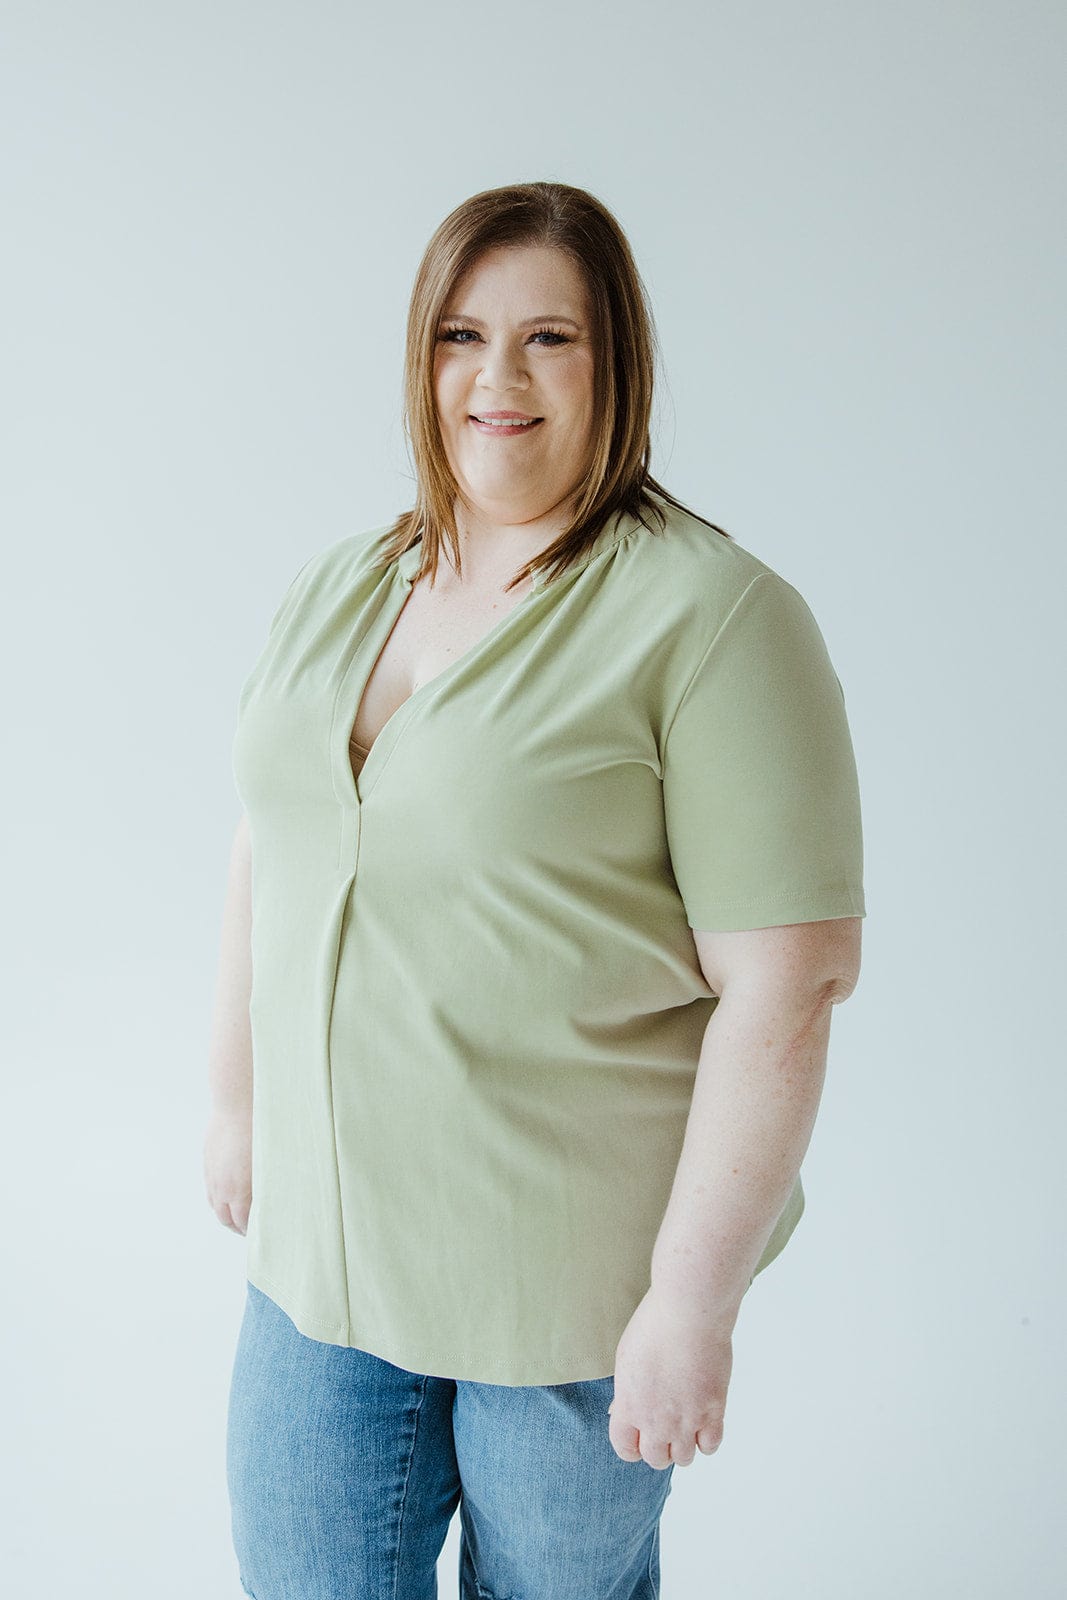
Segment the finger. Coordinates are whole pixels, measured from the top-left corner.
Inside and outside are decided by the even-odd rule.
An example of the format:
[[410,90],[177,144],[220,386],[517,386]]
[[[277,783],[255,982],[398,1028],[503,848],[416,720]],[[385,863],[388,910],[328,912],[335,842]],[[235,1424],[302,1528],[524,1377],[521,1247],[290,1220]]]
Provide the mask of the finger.
[[640,1443],[638,1430],[613,1418],[609,1428],[609,1439],[617,1455],[624,1461],[637,1461],[641,1459]]
[[629,1449],[621,1446],[613,1445],[615,1452],[619,1459],[625,1462],[636,1462],[642,1459],[641,1453],[639,1449]]
[[710,1427],[700,1429],[696,1436],[696,1443],[703,1454],[710,1455],[718,1449],[722,1439],[722,1428],[716,1430]]
[[647,1464],[656,1470],[665,1470],[672,1465],[669,1442],[653,1441],[650,1437],[642,1446],[641,1453]]

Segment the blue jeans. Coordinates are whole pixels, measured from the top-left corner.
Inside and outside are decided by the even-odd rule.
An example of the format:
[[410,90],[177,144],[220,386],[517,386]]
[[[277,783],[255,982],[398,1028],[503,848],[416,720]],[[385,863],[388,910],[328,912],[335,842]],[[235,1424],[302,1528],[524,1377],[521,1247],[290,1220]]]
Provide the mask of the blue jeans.
[[302,1335],[275,1302],[249,1282],[230,1388],[226,1459],[233,1537],[242,1588],[255,1600],[437,1600],[436,1564],[457,1505],[461,1514],[459,1590],[463,1600],[653,1600],[659,1596],[659,1523],[674,1468],[620,1460],[607,1436],[614,1377],[548,1386],[505,1386],[415,1374],[359,1349],[319,1342]]

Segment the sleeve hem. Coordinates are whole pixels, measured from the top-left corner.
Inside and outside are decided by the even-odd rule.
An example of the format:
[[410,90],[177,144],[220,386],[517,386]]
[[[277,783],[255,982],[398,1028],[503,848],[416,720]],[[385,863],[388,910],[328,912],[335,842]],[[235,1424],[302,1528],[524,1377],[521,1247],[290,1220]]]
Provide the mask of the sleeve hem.
[[770,896],[762,898],[728,901],[686,908],[688,926],[695,931],[745,931],[763,927],[788,925],[805,922],[866,915],[864,893],[860,887],[847,887],[818,894],[802,893],[792,896]]

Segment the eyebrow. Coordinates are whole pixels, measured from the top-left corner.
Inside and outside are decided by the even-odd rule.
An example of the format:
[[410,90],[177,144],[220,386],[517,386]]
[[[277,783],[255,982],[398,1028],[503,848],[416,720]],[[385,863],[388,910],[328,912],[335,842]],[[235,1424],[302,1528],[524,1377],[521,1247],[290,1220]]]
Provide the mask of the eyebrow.
[[[535,323],[548,322],[565,323],[577,329],[581,325],[569,317],[556,314],[542,314],[524,320],[519,326],[529,326]],[[457,313],[443,312],[440,320],[458,320],[472,323],[480,327],[486,326],[481,320],[466,313]]]

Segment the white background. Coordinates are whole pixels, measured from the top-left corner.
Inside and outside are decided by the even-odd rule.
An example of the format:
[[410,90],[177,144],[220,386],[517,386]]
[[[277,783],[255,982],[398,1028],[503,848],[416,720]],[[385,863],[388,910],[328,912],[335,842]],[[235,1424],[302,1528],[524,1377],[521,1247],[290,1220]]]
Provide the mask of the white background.
[[[664,1600],[925,1600],[1059,1597],[1067,1584],[1062,1542],[1064,1382],[1063,505],[1063,166],[1066,12],[1038,3],[635,4],[371,8],[337,3],[7,3],[2,10],[3,440],[4,1029],[4,1583],[11,1596],[239,1600],[223,1472],[226,1390],[243,1300],[243,1241],[214,1220],[201,1185],[209,1020],[225,870],[238,808],[229,765],[237,692],[285,586],[310,554],[413,503],[399,408],[404,323],[415,266],[441,217],[479,188],[548,177],[590,188],[621,220],[650,291],[662,344],[653,474],[800,588],[817,616],[845,690],[865,810],[867,916],[860,986],[835,1015],[824,1103],[803,1171],[808,1207],[794,1238],[742,1306],[722,1449],[676,1472],[661,1531]],[[456,1520],[440,1561],[441,1600],[455,1597]]]

